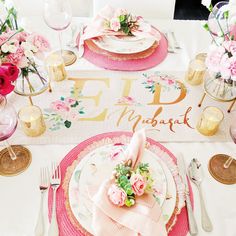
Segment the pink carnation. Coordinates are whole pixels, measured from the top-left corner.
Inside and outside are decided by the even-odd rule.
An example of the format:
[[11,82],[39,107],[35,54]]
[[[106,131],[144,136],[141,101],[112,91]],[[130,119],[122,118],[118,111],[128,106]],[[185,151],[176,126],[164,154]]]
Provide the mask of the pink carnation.
[[143,195],[146,187],[146,181],[142,175],[138,174],[133,174],[130,179],[130,184],[131,182],[132,189],[135,194],[139,196]]
[[34,34],[33,34],[29,36],[27,40],[28,41],[32,43],[33,45],[37,47],[39,51],[44,52],[44,51],[48,51],[50,47],[50,45],[47,39],[40,35]]
[[124,190],[118,187],[117,185],[113,184],[112,184],[108,190],[108,196],[111,202],[116,205],[121,206],[123,206],[125,204],[125,200],[127,196]]
[[15,65],[19,67],[19,68],[23,68],[27,67],[29,62],[28,61],[26,57],[24,56],[24,52],[23,48],[19,47],[15,53],[12,53],[8,55],[7,54],[6,61]]
[[221,46],[211,46],[211,47],[206,59],[206,65],[210,71],[214,72],[218,72],[219,70],[221,60],[225,52],[225,48]]

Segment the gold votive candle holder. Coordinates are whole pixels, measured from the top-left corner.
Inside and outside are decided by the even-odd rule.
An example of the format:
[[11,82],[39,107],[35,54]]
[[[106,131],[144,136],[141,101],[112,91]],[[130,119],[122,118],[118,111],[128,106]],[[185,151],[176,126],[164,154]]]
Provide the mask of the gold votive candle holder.
[[62,57],[56,54],[50,54],[46,60],[46,65],[48,73],[48,75],[51,82],[53,80],[58,82],[63,80],[67,78],[67,74],[65,69],[65,65],[63,60]]
[[206,136],[211,136],[217,133],[217,132],[219,128],[220,124],[224,118],[224,115],[222,111],[216,107],[209,106],[204,109],[197,124],[197,130],[202,134]]
[[31,105],[21,108],[18,114],[22,130],[28,136],[35,137],[40,135],[44,133],[46,129],[46,126],[44,120],[43,115],[40,108],[36,106],[32,105]]
[[205,75],[206,69],[206,67],[204,61],[198,59],[194,59],[190,61],[188,69],[186,73],[185,78],[186,82],[187,82],[192,85],[198,85],[202,83]]

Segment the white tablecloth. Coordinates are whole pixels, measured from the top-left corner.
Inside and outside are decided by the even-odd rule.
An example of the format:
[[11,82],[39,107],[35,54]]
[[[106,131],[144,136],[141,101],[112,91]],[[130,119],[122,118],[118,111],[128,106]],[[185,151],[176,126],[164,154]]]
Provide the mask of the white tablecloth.
[[[0,236],[33,236],[38,213],[40,198],[40,192],[38,188],[40,167],[48,165],[54,160],[60,161],[76,144],[71,145],[35,145],[27,146],[32,153],[32,162],[28,170],[18,176],[12,177],[4,177],[0,176],[0,187],[1,191],[0,198]],[[208,212],[213,224],[214,228],[213,232],[209,233],[204,232],[201,227],[201,219],[200,206],[198,194],[196,187],[192,185],[194,195],[195,207],[194,211],[199,229],[199,236],[236,236],[236,185],[227,186],[217,182],[212,178],[207,169],[208,162],[211,156],[218,153],[223,153],[231,155],[235,155],[235,144],[229,142],[221,143],[164,143],[164,145],[174,153],[183,152],[187,166],[192,158],[198,158],[202,164],[205,175],[202,186]],[[199,21],[176,21],[156,20],[151,22],[162,31],[173,30],[182,48],[174,54],[169,54],[165,61],[156,67],[157,70],[186,70],[189,60],[194,57],[197,53],[206,51],[210,42],[210,36],[204,30]],[[48,28],[41,18],[30,18],[23,21],[28,29],[34,30],[47,36],[50,40],[53,46],[58,42],[56,33]],[[90,70],[101,70],[83,59],[79,59],[76,63],[67,69]],[[74,18],[73,23],[89,20],[84,18]],[[64,34],[64,40],[67,41],[71,32],[67,30],[68,34]],[[47,209],[45,200],[45,217]]]

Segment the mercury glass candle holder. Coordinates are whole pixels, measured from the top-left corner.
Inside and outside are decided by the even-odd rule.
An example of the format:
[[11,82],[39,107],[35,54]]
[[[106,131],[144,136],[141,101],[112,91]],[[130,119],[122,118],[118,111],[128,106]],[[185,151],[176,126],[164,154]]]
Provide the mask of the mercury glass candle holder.
[[39,136],[45,132],[46,128],[46,126],[44,120],[43,115],[40,108],[36,106],[32,105],[30,105],[20,109],[19,114],[18,114],[21,125],[21,127],[24,133],[28,136],[34,137]]
[[220,124],[224,118],[224,115],[222,111],[216,107],[209,106],[204,109],[197,124],[197,130],[202,134],[206,136],[211,136],[217,133],[217,132],[219,128]]

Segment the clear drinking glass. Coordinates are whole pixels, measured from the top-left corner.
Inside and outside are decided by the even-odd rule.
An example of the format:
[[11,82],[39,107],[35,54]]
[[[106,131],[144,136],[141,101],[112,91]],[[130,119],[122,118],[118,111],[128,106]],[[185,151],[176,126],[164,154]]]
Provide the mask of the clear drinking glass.
[[66,29],[70,24],[72,20],[72,11],[71,6],[69,0],[45,0],[44,3],[44,19],[47,25],[51,28],[57,31],[58,31],[59,40],[60,46],[60,52],[63,59],[65,63],[65,65],[73,64],[72,60],[74,60],[74,56],[76,58],[75,54],[71,51],[62,49],[62,30]]
[[10,145],[9,144],[7,140],[12,136],[16,129],[18,123],[17,114],[14,108],[9,104],[4,96],[0,95],[0,142],[4,141],[6,148],[0,151],[0,174],[3,175],[9,176],[18,174],[26,169],[29,165],[31,161],[31,156],[29,151],[25,148],[19,145],[12,146]]

